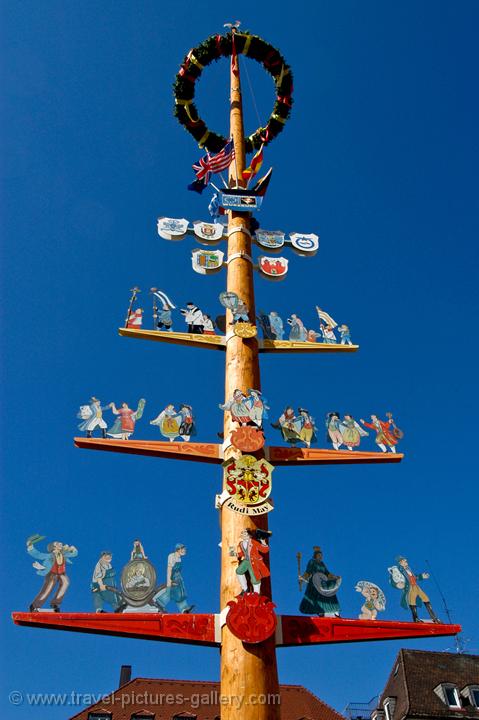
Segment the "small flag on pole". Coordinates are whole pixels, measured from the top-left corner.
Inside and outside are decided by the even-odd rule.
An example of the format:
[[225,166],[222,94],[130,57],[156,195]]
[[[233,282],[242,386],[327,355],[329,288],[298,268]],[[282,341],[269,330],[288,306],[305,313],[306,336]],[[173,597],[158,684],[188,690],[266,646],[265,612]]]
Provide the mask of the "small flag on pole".
[[217,192],[216,194],[215,192],[208,206],[209,211],[211,216],[216,219],[221,215],[225,215],[225,211],[220,205]]
[[271,179],[273,168],[270,168],[268,172],[258,181],[252,190],[255,194],[259,196],[264,197],[268,188]]
[[233,140],[229,140],[226,144],[221,151],[217,154],[213,156],[209,156],[209,168],[212,173],[217,173],[221,172],[229,167],[234,158],[234,147]]
[[257,153],[254,155],[248,168],[247,168],[242,172],[242,176],[243,180],[250,181],[259,171],[263,163],[263,149],[264,145],[261,146]]
[[329,325],[333,328],[337,327],[337,324],[332,317],[318,306],[316,306],[316,309],[320,320],[323,320]]
[[213,156],[208,153],[192,166],[195,171],[196,176],[196,180],[188,186],[188,189],[197,192],[201,194],[210,182],[212,173],[219,173],[228,168],[234,157],[234,145],[232,140],[229,140],[220,152]]

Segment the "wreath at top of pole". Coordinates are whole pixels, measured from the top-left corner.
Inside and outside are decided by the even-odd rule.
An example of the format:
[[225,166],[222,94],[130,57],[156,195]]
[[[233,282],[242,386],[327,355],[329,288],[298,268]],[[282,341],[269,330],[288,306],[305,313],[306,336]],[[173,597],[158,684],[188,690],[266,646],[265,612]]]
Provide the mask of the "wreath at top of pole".
[[223,57],[229,57],[235,52],[261,63],[273,79],[276,90],[276,100],[271,114],[265,127],[260,127],[251,135],[245,138],[245,153],[250,153],[271,142],[282,130],[291,112],[292,102],[293,81],[291,69],[278,50],[258,36],[244,31],[237,31],[221,35],[212,35],[187,54],[175,79],[174,86],[175,106],[174,113],[181,125],[195,138],[200,148],[205,148],[210,152],[219,152],[227,142],[227,138],[210,130],[200,116],[194,103],[195,85],[204,68]]

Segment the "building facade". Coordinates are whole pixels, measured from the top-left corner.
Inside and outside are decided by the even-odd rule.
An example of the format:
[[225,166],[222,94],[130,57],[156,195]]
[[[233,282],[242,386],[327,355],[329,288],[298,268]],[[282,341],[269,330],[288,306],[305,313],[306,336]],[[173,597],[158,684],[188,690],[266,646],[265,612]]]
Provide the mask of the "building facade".
[[443,720],[450,719],[479,720],[479,656],[457,653],[420,651],[401,649],[398,655],[389,678],[376,706],[371,715],[371,720]]
[[296,685],[280,685],[280,695],[268,698],[259,696],[247,695],[241,697],[225,698],[221,696],[219,682],[137,678],[130,679],[131,669],[127,666],[123,666],[118,689],[102,698],[99,702],[71,717],[70,720],[220,720],[222,705],[230,703],[240,711],[244,703],[253,704],[270,703],[281,704],[281,720],[346,720],[343,716],[303,687]]

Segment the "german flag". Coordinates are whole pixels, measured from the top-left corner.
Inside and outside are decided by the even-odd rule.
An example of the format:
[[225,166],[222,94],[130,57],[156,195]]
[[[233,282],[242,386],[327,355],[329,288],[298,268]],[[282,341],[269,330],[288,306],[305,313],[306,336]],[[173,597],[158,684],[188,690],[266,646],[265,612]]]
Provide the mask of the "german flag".
[[253,157],[251,161],[250,166],[242,172],[242,176],[243,180],[250,181],[259,171],[262,165],[263,161],[263,151],[264,145],[261,145],[261,147],[258,151]]

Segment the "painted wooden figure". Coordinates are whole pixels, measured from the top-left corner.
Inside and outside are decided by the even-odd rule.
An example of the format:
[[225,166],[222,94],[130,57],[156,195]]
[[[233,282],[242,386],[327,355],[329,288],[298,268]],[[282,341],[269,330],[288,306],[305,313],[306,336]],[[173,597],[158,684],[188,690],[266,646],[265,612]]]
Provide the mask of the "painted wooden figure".
[[241,588],[240,596],[249,591],[248,580],[254,593],[260,593],[262,579],[270,576],[270,572],[263,560],[262,556],[270,552],[266,539],[269,533],[264,533],[258,530],[244,529],[241,533],[237,548],[236,556],[239,562],[236,572],[237,578]]
[[292,314],[290,318],[287,319],[287,322],[291,327],[289,335],[289,340],[294,341],[307,342],[307,330],[304,325],[302,321],[296,314]]
[[353,344],[351,338],[350,330],[348,326],[344,324],[342,324],[336,329],[339,331],[341,338],[341,345],[351,345]]
[[349,451],[359,448],[361,440],[361,438],[369,435],[369,433],[362,428],[350,414],[344,414],[340,427],[343,441]]
[[359,619],[372,620],[377,619],[377,613],[385,610],[386,604],[386,599],[383,591],[375,584],[369,581],[361,580],[356,584],[355,589],[358,592],[362,594],[365,599],[360,611]]
[[66,573],[66,566],[71,562],[70,558],[78,556],[78,551],[74,546],[70,546],[58,541],[47,544],[47,552],[39,552],[34,545],[45,538],[36,534],[27,539],[26,546],[28,554],[35,559],[33,566],[38,574],[44,578],[43,584],[39,592],[30,605],[29,612],[37,612],[45,603],[49,595],[54,592],[49,603],[54,612],[60,612],[60,607],[70,583]]
[[271,426],[276,429],[280,429],[283,439],[290,444],[294,445],[302,441],[308,447],[317,439],[315,422],[309,411],[303,408],[298,408],[298,413],[296,414],[292,406],[287,406],[276,423],[271,423]]
[[392,586],[402,591],[401,600],[400,604],[405,609],[410,609],[414,622],[422,622],[419,618],[417,612],[417,606],[423,603],[432,621],[436,624],[440,622],[435,613],[431,605],[429,598],[419,585],[420,581],[430,578],[429,573],[425,572],[416,575],[409,566],[408,561],[405,557],[400,556],[396,558],[397,565],[388,568],[389,576],[389,581]]
[[96,613],[104,613],[105,604],[110,605],[114,612],[118,611],[122,605],[121,594],[116,586],[115,571],[112,566],[112,553],[108,550],[102,551],[93,571],[91,586],[93,605]]
[[91,438],[95,429],[100,428],[103,438],[106,438],[107,424],[103,418],[103,411],[112,408],[112,403],[102,406],[100,400],[95,397],[91,397],[88,405],[80,406],[80,410],[76,417],[84,421],[77,427],[82,431],[86,432],[86,437]]
[[284,332],[284,328],[283,321],[279,315],[276,311],[271,311],[269,315],[271,330],[275,340],[283,340]]
[[191,405],[182,404],[178,412],[173,404],[168,404],[159,414],[154,420],[150,421],[150,425],[157,425],[161,434],[172,442],[178,437],[181,437],[185,442],[189,441],[191,436],[196,434],[196,429]]
[[110,430],[108,430],[107,435],[115,439],[128,440],[135,428],[136,421],[141,419],[146,401],[143,399],[139,399],[137,411],[131,409],[125,401],[118,410],[113,402],[111,404],[111,408],[114,415],[118,416],[114,424]]
[[181,613],[189,613],[194,609],[194,605],[188,604],[186,589],[182,574],[182,559],[187,554],[187,549],[185,545],[181,543],[177,543],[173,552],[168,555],[166,583],[153,598],[153,602],[161,613],[167,612],[167,606],[170,602],[174,602]]
[[203,334],[204,330],[204,325],[203,312],[193,302],[188,302],[185,309],[179,310],[184,317],[184,319],[188,326],[188,332],[195,334]]
[[388,447],[391,452],[396,453],[396,446],[403,433],[397,429],[390,413],[389,412],[387,421],[382,421],[378,419],[377,415],[370,415],[371,422],[367,422],[362,419],[360,421],[364,426],[376,431],[376,437],[375,442],[382,451],[386,454]]
[[326,436],[327,442],[332,443],[334,449],[339,450],[344,441],[342,433],[342,425],[340,420],[340,416],[338,412],[327,412],[325,423],[327,432]]
[[299,580],[307,583],[307,587],[299,608],[300,612],[304,614],[315,615],[330,617],[339,616],[340,606],[336,594],[337,590],[341,583],[341,577],[330,573],[323,561],[323,557],[321,549],[316,545],[313,549],[313,555],[307,564],[306,571],[299,576]]
[[263,419],[268,417],[267,411],[269,407],[266,402],[260,391],[251,388],[245,393],[238,389],[235,390],[232,398],[219,406],[221,410],[230,412],[233,421],[237,423],[241,426],[252,425],[262,429]]

